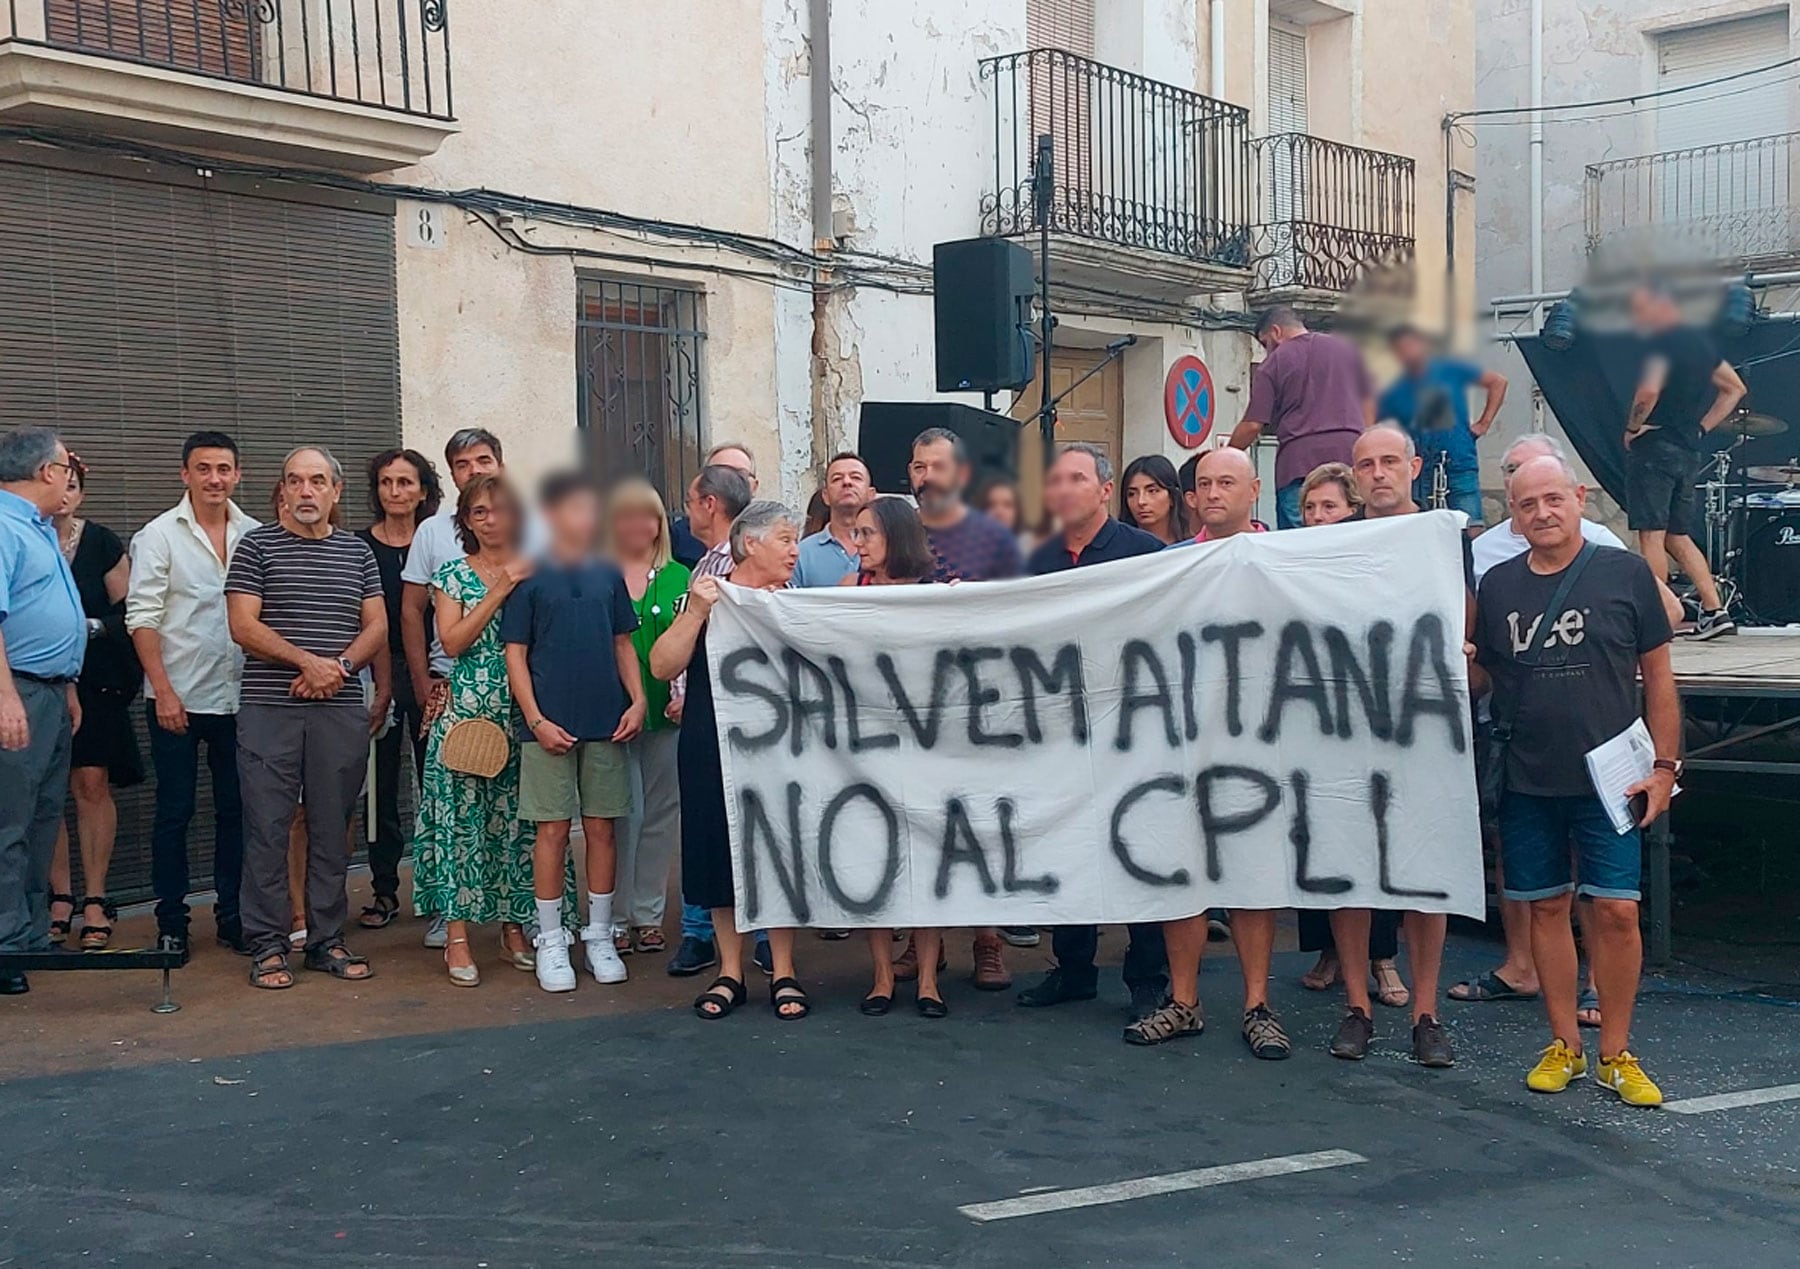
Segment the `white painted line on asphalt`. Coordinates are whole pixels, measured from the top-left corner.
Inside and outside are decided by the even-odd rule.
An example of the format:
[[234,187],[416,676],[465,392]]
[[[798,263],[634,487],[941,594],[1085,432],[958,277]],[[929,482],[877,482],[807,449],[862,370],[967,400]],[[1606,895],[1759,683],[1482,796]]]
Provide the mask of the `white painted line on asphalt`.
[[1700,1114],[1743,1107],[1800,1099],[1800,1083],[1678,1100],[1666,1103],[1662,1109],[1675,1114]]
[[1105,1204],[1238,1182],[1366,1163],[1366,1157],[1341,1149],[1269,1158],[1159,1175],[1099,1185],[1027,1194],[1017,1198],[958,1206],[957,1211],[973,1220],[986,1222]]

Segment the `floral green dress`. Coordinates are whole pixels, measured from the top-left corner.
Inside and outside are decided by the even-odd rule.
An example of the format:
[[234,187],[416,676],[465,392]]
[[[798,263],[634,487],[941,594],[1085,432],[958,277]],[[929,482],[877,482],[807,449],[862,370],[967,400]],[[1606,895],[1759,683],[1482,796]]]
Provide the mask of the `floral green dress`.
[[[513,706],[497,614],[454,663],[445,710],[429,729],[426,761],[413,844],[415,909],[422,914],[478,923],[500,920],[523,925],[535,920],[532,868],[533,825],[518,819],[519,753],[515,742],[502,773],[490,779],[449,771],[440,759],[444,735],[455,721],[486,717],[514,736]],[[462,559],[445,563],[432,578],[433,586],[468,612],[484,599],[488,589],[474,568]],[[565,927],[577,927],[573,860],[567,864],[563,909]]]

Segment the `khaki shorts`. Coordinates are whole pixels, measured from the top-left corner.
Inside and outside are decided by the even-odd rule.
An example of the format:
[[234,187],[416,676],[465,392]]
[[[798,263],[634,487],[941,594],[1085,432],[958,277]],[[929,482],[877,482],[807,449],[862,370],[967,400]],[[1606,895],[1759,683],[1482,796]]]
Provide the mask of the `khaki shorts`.
[[582,742],[563,755],[551,755],[536,741],[521,744],[519,818],[527,822],[571,821],[577,817],[613,819],[629,815],[631,808],[630,776],[625,746],[603,741]]

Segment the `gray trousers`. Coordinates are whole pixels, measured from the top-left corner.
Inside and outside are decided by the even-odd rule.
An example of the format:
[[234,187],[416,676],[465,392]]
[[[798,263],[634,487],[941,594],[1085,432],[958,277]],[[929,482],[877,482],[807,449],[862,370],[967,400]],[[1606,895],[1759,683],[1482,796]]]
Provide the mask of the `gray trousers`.
[[0,749],[0,952],[50,951],[48,923],[49,870],[67,796],[72,731],[64,687],[13,678],[27,717],[29,743],[19,751]]
[[632,791],[632,813],[618,825],[616,897],[613,910],[615,926],[654,927],[662,926],[670,874],[680,839],[680,797],[677,765],[678,729],[645,731],[627,745]]
[[244,704],[237,717],[237,754],[243,810],[244,856],[240,900],[243,933],[258,957],[287,949],[292,915],[286,864],[290,823],[302,801],[308,840],[305,897],[308,950],[340,940],[347,915],[348,832],[365,779],[370,740],[367,711],[353,706],[314,703],[289,705]]

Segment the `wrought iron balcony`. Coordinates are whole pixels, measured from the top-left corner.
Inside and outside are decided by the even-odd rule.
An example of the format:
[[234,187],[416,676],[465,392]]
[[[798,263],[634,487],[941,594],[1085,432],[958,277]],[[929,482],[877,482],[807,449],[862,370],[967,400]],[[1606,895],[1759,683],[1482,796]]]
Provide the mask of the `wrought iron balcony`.
[[1408,284],[1415,247],[1414,159],[1298,133],[1282,133],[1259,138],[1251,142],[1256,182],[1256,221],[1252,238],[1256,292],[1308,291],[1345,293],[1369,278],[1394,278]]
[[1793,178],[1800,175],[1800,164],[1793,163],[1800,133],[1788,133],[1613,160],[1586,166],[1585,192],[1587,245],[1591,255],[1616,255],[1622,267],[1652,259],[1663,264],[1676,259],[1748,267],[1787,263],[1800,257],[1800,224],[1796,221]]
[[[1247,269],[1250,192],[1246,168],[1247,110],[1058,49],[1036,49],[982,60],[979,74],[991,83],[994,136],[992,187],[980,204],[983,233],[1004,236],[1029,235],[1043,228],[1076,240],[1238,270]],[[1055,177],[1046,199],[1034,199],[1034,161],[1038,137],[1052,137]]]
[[4,0],[0,8],[0,47],[32,47],[84,54],[192,75],[443,120],[453,117],[447,0]]

